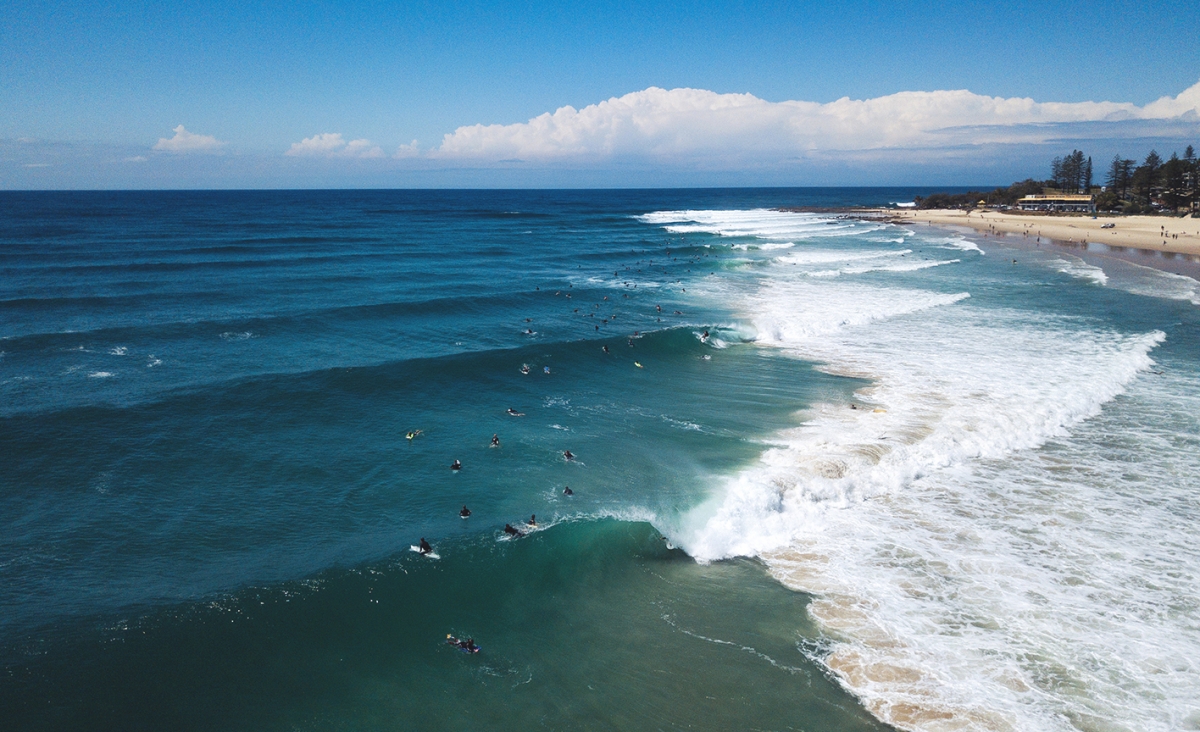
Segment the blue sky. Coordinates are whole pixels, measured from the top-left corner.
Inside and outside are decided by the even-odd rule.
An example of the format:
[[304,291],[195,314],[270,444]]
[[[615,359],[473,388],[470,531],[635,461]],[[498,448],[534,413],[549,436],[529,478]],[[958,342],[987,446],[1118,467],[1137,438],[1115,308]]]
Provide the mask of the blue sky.
[[[1200,143],[1190,95],[1172,107],[1142,110],[1162,97],[1176,97],[1200,82],[1200,3],[604,3],[195,3],[34,3],[17,0],[0,7],[0,187],[479,186],[951,183],[994,183],[1045,172],[1027,167],[1083,143],[1101,157]],[[865,129],[843,135],[837,124],[764,151],[755,136],[782,139],[817,115],[857,119],[859,112],[835,108],[808,112],[769,104],[891,99],[874,110],[877,124],[909,114],[902,92],[967,90],[980,97],[1055,103],[1116,102],[1132,108],[978,112],[978,99],[941,100],[911,136],[882,136]],[[587,119],[555,119],[552,129],[516,128],[468,140],[456,131],[478,125],[520,125],[569,105],[578,110],[636,93],[621,109],[599,108]],[[929,136],[939,128],[1058,125],[1051,134]],[[643,93],[648,89],[713,91],[711,98]],[[639,137],[621,137],[631,123],[656,119]],[[597,125],[609,133],[564,146],[561,138],[596,133]],[[710,114],[733,101],[743,108],[736,116]],[[552,136],[554,145],[529,140],[538,133]],[[752,95],[761,105],[728,95]]]

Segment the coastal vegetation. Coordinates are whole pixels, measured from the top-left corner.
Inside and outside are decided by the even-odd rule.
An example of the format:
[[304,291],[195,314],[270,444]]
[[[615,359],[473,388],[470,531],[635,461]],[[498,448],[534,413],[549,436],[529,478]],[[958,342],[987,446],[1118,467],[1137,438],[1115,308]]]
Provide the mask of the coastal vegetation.
[[970,209],[982,206],[1001,208],[1015,205],[1023,196],[1039,194],[1093,194],[1096,210],[1131,214],[1152,213],[1176,214],[1200,210],[1200,163],[1195,148],[1189,144],[1182,156],[1174,152],[1165,161],[1156,150],[1151,150],[1139,165],[1136,160],[1116,155],[1109,165],[1102,188],[1095,185],[1092,159],[1079,150],[1051,161],[1051,177],[1045,180],[1027,179],[989,192],[973,191],[962,193],[935,193],[925,197],[914,197],[918,209]]

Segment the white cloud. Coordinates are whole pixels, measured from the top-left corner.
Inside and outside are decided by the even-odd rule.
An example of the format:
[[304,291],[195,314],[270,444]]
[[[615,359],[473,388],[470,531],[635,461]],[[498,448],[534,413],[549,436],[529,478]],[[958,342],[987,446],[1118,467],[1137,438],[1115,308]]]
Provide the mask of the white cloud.
[[394,156],[395,158],[399,159],[419,157],[421,153],[420,152],[418,142],[415,138],[410,144],[403,144],[399,146]]
[[182,124],[174,128],[174,136],[170,138],[160,138],[153,148],[154,150],[178,153],[203,152],[210,152],[218,150],[226,144],[212,136],[192,133],[187,131]]
[[[965,91],[904,92],[867,100],[843,98],[826,104],[799,101],[769,102],[748,94],[720,94],[706,90],[650,88],[579,109],[568,106],[515,125],[466,125],[447,135],[429,157],[496,162],[513,159],[586,163],[614,159],[645,159],[649,162],[698,160],[710,165],[805,158],[860,157],[865,153],[900,153],[967,146],[1042,142],[1053,139],[1072,126],[1096,122],[1116,123],[1176,120],[1200,130],[1200,86],[1199,82],[1176,97],[1165,97],[1142,107],[1129,103],[1099,102],[1060,103],[984,96]],[[1126,124],[1123,134],[1134,136],[1139,132]]]
[[383,150],[364,139],[345,141],[341,133],[322,133],[293,144],[285,154],[291,156],[307,157],[344,158],[380,158],[385,157]]

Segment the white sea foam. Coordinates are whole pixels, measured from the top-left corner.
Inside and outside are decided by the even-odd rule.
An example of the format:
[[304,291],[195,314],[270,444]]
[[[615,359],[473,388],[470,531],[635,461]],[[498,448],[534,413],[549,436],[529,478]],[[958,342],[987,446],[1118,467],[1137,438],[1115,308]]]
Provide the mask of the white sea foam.
[[[787,256],[753,285],[712,283],[705,293],[738,305],[764,345],[821,363],[827,371],[869,378],[854,404],[815,404],[801,426],[776,435],[758,463],[725,480],[711,500],[672,527],[672,538],[700,561],[755,554],[788,586],[817,596],[808,609],[832,639],[827,645],[803,648],[883,721],[911,730],[1154,730],[1200,728],[1200,605],[1193,587],[1200,570],[1200,379],[1186,374],[1146,375],[1163,332],[1127,333],[1087,320],[975,302],[964,292],[865,284],[860,280],[798,278]],[[853,263],[839,250],[805,250],[806,262]],[[1186,298],[1187,278],[1157,278],[1157,290],[1173,283]],[[897,261],[874,253],[862,266]],[[1098,282],[1096,274],[1077,267],[1072,275]]]
[[110,378],[114,375],[112,372],[102,371],[95,371],[88,374],[88,378],[96,378],[100,379],[105,378]]
[[942,245],[949,248],[959,249],[965,251],[973,251],[982,254],[986,254],[976,243],[961,237],[956,237],[941,241]]
[[1052,259],[1049,264],[1054,269],[1070,276],[1091,281],[1099,285],[1106,285],[1108,277],[1102,268],[1087,263],[1077,257],[1068,257]]
[[863,274],[873,272],[911,272],[951,264],[960,263],[960,259],[952,259],[948,260],[941,260],[923,261],[911,260],[901,263],[847,266],[838,269],[810,271],[808,275],[814,277],[827,277],[845,275]]
[[727,237],[753,237],[759,239],[793,243],[798,240],[856,235],[881,229],[881,224],[834,218],[808,213],[796,213],[762,209],[743,211],[669,211],[655,212],[636,217],[641,221],[663,227],[667,232],[680,234],[707,233]]
[[1127,262],[1129,273],[1114,279],[1113,285],[1133,294],[1166,299],[1187,301],[1200,307],[1200,281],[1184,275],[1168,272]]

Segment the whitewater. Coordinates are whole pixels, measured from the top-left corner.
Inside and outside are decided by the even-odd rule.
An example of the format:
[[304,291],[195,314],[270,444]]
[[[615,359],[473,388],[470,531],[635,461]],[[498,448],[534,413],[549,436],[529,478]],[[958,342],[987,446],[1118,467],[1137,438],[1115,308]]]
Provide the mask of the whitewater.
[[[1192,333],[1173,333],[1178,343],[1136,311],[1142,304],[1183,300],[1180,275],[1154,274],[1173,287],[1157,287],[1136,267],[1105,269],[1071,255],[1011,250],[947,232],[919,233],[884,224],[773,210],[653,212],[640,220],[683,238],[707,235],[767,255],[693,288],[698,298],[731,304],[738,321],[726,329],[744,341],[816,364],[822,371],[867,381],[850,403],[818,403],[801,412],[799,425],[775,433],[757,462],[714,483],[711,498],[671,526],[674,539],[702,563],[740,556],[758,557],[785,586],[816,597],[806,611],[828,635],[827,643],[802,643],[803,650],[883,721],[908,730],[1161,730],[1200,728],[1200,609],[1193,586],[1200,569],[1200,371]],[[1119,298],[1119,307],[1087,309],[1087,297]]]

